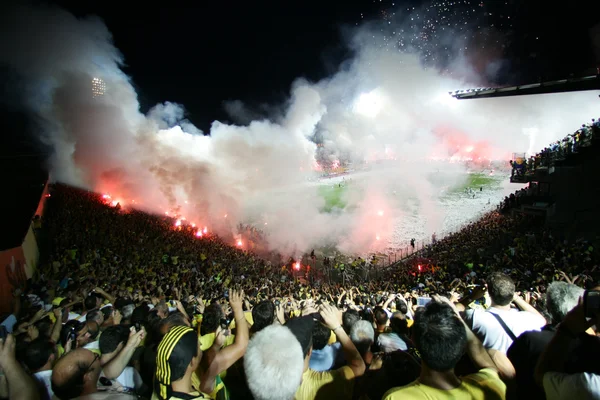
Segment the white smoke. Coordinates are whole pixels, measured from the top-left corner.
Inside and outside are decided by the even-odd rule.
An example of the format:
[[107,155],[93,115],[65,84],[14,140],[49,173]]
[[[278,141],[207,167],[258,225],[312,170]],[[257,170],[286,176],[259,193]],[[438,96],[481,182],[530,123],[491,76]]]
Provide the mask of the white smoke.
[[[227,103],[227,110],[239,121],[249,121],[244,126],[214,122],[207,137],[184,117],[184,107],[171,103],[158,104],[145,115],[141,113],[136,93],[128,77],[120,70],[123,60],[103,22],[95,18],[78,19],[65,11],[49,7],[21,7],[3,15],[0,22],[4,33],[0,46],[0,61],[19,73],[26,85],[27,107],[46,123],[40,139],[53,146],[52,177],[57,180],[119,196],[146,210],[160,214],[175,209],[199,225],[207,225],[229,238],[238,222],[249,221],[269,232],[269,246],[289,254],[332,243],[347,252],[359,252],[383,247],[393,231],[392,220],[402,215],[401,200],[418,199],[426,232],[438,231],[444,216],[438,205],[439,189],[464,179],[463,168],[455,164],[451,169],[426,161],[431,157],[448,157],[467,145],[489,158],[508,160],[511,152],[537,150],[570,132],[593,116],[595,92],[466,101],[451,99],[447,92],[471,86],[481,78],[472,76],[461,81],[423,68],[417,56],[387,51],[360,39],[366,32],[355,31],[356,58],[332,77],[315,83],[299,79],[292,83],[287,111],[278,120],[256,119],[250,108],[238,101]],[[354,181],[346,199],[355,208],[344,213],[324,213],[325,200],[319,193],[319,186],[305,183],[312,173],[317,155],[329,159],[372,160],[390,155],[402,162],[377,169]],[[92,97],[91,82],[95,76],[107,83],[104,95]],[[320,134],[324,146],[318,149],[310,138]],[[461,76],[469,76],[471,70],[461,62]]]

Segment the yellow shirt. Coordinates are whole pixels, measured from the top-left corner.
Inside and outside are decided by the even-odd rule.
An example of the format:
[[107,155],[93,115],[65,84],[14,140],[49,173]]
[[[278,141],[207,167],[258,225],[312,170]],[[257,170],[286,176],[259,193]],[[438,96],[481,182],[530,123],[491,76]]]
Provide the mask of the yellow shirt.
[[[252,312],[248,311],[243,313],[245,314],[244,315],[246,320],[250,327],[251,326],[253,325],[253,321]],[[235,327],[235,319],[232,319],[232,320],[229,326],[230,329],[234,329]]]
[[294,400],[348,399],[352,399],[354,373],[350,367],[345,366],[336,370],[320,372],[309,369],[303,373],[302,382],[295,395]]
[[436,399],[459,400],[493,400],[500,399],[504,400],[506,396],[506,386],[500,379],[496,371],[489,369],[482,369],[477,373],[468,375],[462,378],[462,383],[459,387],[449,390],[444,390],[438,389],[422,384],[417,380],[403,387],[392,388],[385,393],[382,400],[415,399]]
[[[200,337],[199,339],[201,346],[201,350],[204,351],[208,350],[213,344],[215,339],[215,333],[210,333]],[[228,346],[234,343],[235,339],[235,335],[230,335],[226,337],[225,341],[224,346]]]

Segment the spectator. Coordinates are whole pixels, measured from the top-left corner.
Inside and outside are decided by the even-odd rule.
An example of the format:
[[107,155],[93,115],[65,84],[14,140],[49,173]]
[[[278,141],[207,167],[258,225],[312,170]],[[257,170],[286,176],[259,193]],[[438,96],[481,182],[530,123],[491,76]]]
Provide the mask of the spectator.
[[307,317],[292,319],[286,324],[294,334],[302,346],[305,360],[302,383],[294,399],[300,400],[307,399],[327,399],[332,398],[343,399],[352,397],[353,387],[353,379],[362,376],[365,370],[365,364],[360,354],[342,327],[342,312],[332,306],[323,304],[320,308],[320,314],[326,326],[335,333],[342,347],[348,365],[333,371],[317,372],[309,369],[309,362],[312,349],[312,319]]
[[10,334],[5,339],[0,337],[0,396],[18,400],[36,400],[40,398],[35,381],[26,373],[17,360],[15,354],[15,344],[14,336]]
[[372,324],[364,320],[360,320],[355,323],[352,327],[350,334],[351,339],[353,343],[365,361],[366,364],[370,364],[371,356],[370,349],[374,342],[374,337],[375,333]]
[[341,351],[341,346],[339,343],[335,343],[328,345],[329,340],[332,334],[331,330],[320,322],[315,322],[314,325],[312,335],[312,351],[309,362],[309,368],[317,372],[330,370],[335,364]]
[[381,351],[388,353],[399,350],[405,351],[409,349],[406,343],[406,336],[408,333],[408,325],[403,313],[399,312],[394,312],[390,321],[391,332],[387,333],[383,333],[378,336],[378,345]]
[[[585,368],[585,370],[577,373],[569,373],[566,368],[569,352],[564,350],[571,346],[573,341],[581,335],[586,335],[586,330],[593,326],[600,327],[600,313],[587,320],[582,301],[580,303],[567,314],[538,361],[535,372],[536,382],[543,387],[547,399],[563,399],[567,398],[580,399],[595,399],[600,398],[600,375],[597,369]],[[600,340],[596,335],[587,337],[593,345],[587,348],[587,355],[585,363],[597,366],[598,362],[598,344]]]
[[[487,311],[478,310],[467,310],[465,316],[467,323],[483,343],[485,348],[498,350],[505,354],[514,340],[525,331],[541,329],[546,323],[544,317],[534,308],[526,302],[519,296],[515,294],[515,284],[510,277],[502,273],[493,273],[488,278],[487,282],[489,295],[491,299],[491,306]],[[522,311],[510,308],[513,301]]]
[[[384,396],[384,400],[390,400],[407,398],[416,399],[444,399],[448,398],[461,399],[505,399],[506,386],[500,379],[495,365],[480,341],[464,323],[449,301],[438,298],[429,303],[415,315],[414,332],[415,344],[422,358],[421,373],[419,379],[406,386],[389,390]],[[465,350],[475,365],[479,368],[479,372],[459,378],[454,372],[454,368],[465,352]]]
[[583,294],[584,290],[575,285],[564,282],[554,282],[549,285],[546,295],[546,308],[552,319],[552,323],[546,326],[540,331],[531,331],[525,332],[514,341],[508,350],[507,355],[514,366],[516,371],[516,397],[520,399],[539,398],[544,398],[544,392],[536,383],[534,379],[534,370],[540,356],[554,335],[558,324],[562,322],[567,313],[577,305],[579,299]]
[[27,345],[24,351],[22,360],[24,364],[36,380],[38,384],[38,388],[41,400],[52,399],[53,393],[51,385],[52,367],[55,360],[54,349],[54,344],[46,339],[42,338],[38,338]]
[[258,332],[266,327],[272,325],[275,319],[275,307],[273,303],[268,300],[264,300],[256,305],[252,310],[252,318],[254,323],[251,328],[251,332],[254,333]]
[[302,380],[304,361],[302,349],[294,334],[286,327],[275,325],[270,325],[255,333],[249,343],[244,360],[244,364],[248,385],[255,400],[290,400],[294,398]]

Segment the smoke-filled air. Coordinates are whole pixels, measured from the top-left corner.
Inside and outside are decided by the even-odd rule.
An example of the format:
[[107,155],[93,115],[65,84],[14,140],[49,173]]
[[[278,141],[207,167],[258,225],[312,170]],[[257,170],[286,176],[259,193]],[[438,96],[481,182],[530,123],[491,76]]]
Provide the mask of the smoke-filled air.
[[[14,83],[24,94],[26,108],[40,123],[39,140],[53,149],[49,160],[52,179],[92,190],[121,206],[173,217],[176,224],[187,223],[218,233],[233,244],[244,245],[237,232],[238,223],[249,224],[263,231],[270,248],[288,255],[330,245],[350,254],[380,251],[406,242],[415,231],[425,237],[442,230],[446,212],[440,205],[440,196],[467,179],[465,160],[478,161],[509,160],[513,152],[534,152],[573,131],[592,116],[592,94],[581,93],[465,101],[453,99],[447,92],[474,87],[489,86],[484,77],[478,76],[467,57],[458,56],[441,69],[426,63],[417,47],[400,50],[381,39],[384,34],[370,23],[346,30],[345,37],[355,56],[340,66],[338,72],[315,83],[299,78],[290,83],[289,97],[276,116],[255,120],[241,126],[214,121],[209,132],[202,132],[184,117],[184,106],[165,101],[142,114],[132,80],[119,69],[127,59],[113,44],[110,32],[100,18],[79,19],[61,9],[24,7],[0,16],[4,41],[0,45],[0,61],[15,73]],[[330,208],[322,191],[343,184],[349,188],[339,193],[346,208]],[[340,164],[354,173],[330,181],[322,178],[323,170],[335,170]],[[231,101],[228,107],[235,121],[254,106]],[[416,206],[419,218],[410,220],[414,231],[404,234],[397,229]]]

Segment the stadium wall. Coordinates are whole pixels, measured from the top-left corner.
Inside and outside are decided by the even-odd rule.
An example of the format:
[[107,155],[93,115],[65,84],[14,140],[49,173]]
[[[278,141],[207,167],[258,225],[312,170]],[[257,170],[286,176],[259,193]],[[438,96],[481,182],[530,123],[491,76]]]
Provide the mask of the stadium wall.
[[[5,250],[0,252],[0,314],[11,312],[13,299],[12,295],[15,289],[20,288],[24,288],[27,280],[33,277],[37,270],[39,259],[39,250],[34,223],[30,221],[29,227],[21,245],[17,247]],[[38,203],[35,214],[41,218],[44,212],[46,200],[50,195],[49,193],[48,182],[46,182],[42,195]],[[30,219],[34,216],[28,216]]]
[[14,290],[18,287],[23,287],[27,279],[26,268],[26,259],[23,251],[23,247],[20,246],[15,248],[5,250],[0,253],[0,266],[2,266],[0,273],[0,314],[11,312],[12,303],[13,299],[12,295]]

